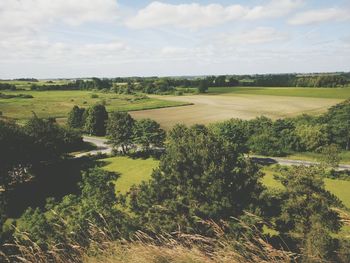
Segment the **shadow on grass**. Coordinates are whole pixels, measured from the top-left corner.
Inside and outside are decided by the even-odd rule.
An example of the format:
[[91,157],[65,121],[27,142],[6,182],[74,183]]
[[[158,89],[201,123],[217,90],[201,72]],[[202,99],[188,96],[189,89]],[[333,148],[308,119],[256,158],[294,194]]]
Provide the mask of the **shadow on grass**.
[[47,164],[42,164],[38,167],[33,168],[32,173],[35,177],[32,181],[17,186],[13,191],[9,192],[8,201],[8,213],[9,217],[17,218],[29,207],[37,207],[44,208],[47,198],[52,197],[59,201],[64,196],[70,194],[80,194],[78,184],[81,180],[81,171],[97,166],[97,162],[92,158],[84,157],[83,158],[67,159],[63,159]]

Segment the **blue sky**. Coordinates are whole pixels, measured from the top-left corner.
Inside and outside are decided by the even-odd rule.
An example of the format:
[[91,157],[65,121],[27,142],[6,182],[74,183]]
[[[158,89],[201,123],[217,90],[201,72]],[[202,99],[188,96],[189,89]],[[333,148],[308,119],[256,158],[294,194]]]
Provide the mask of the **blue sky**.
[[36,77],[41,78],[76,77],[96,76],[101,77],[132,76],[150,76],[271,73],[301,72],[350,71],[350,1],[340,0],[327,1],[323,0],[257,0],[247,1],[211,0],[197,1],[91,0],[0,0],[0,78]]

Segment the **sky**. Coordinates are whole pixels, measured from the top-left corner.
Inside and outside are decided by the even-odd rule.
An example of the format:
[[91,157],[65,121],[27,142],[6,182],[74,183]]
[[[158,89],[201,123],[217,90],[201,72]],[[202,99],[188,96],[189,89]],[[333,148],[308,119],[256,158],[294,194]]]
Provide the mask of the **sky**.
[[179,1],[113,0],[0,0],[0,79],[27,77],[44,78],[105,77],[132,76],[167,76],[237,74],[350,71],[350,0],[252,0],[248,1],[230,0]]

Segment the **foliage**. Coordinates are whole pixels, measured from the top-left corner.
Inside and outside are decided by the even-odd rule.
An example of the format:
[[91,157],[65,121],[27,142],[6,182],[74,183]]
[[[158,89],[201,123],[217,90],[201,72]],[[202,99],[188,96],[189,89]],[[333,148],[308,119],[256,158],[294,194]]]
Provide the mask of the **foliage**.
[[128,113],[124,112],[113,112],[107,124],[107,132],[109,143],[113,145],[113,147],[117,149],[120,147],[125,155],[132,144],[133,134],[134,121]]
[[316,151],[321,147],[325,145],[328,145],[329,141],[329,136],[327,131],[327,127],[324,125],[300,125],[296,127],[296,134],[300,137],[300,141],[306,151]]
[[[323,180],[319,175],[322,171],[314,167],[295,167],[288,169],[282,176],[277,177],[284,186],[282,194],[281,211],[276,221],[277,230],[282,234],[299,240],[299,245],[304,255],[307,259],[306,262],[314,257],[320,257],[321,261],[326,260],[330,260],[330,253],[334,250],[334,246],[328,246],[332,243],[330,233],[336,233],[340,230],[341,222],[337,212],[332,209],[334,207],[342,207],[341,201],[329,192],[325,190],[325,186]],[[322,239],[315,237],[321,234]]]
[[62,128],[56,123],[54,119],[41,119],[34,115],[25,125],[23,128],[25,133],[29,136],[33,144],[32,148],[31,150],[37,154],[41,160],[46,160],[52,158],[56,158],[60,156],[65,153],[78,149],[82,144],[82,139],[80,134],[75,131],[68,129]]
[[227,121],[215,124],[210,126],[210,129],[218,136],[219,136],[228,142],[234,147],[236,147],[238,152],[247,152],[248,150],[247,144],[248,138],[247,129],[248,127],[246,122],[240,119],[232,119]]
[[332,144],[330,145],[329,145],[322,147],[321,151],[322,155],[321,160],[320,159],[322,165],[326,167],[333,168],[337,168],[339,165],[341,159],[340,158],[340,149],[337,145],[333,144]]
[[84,127],[85,121],[84,117],[86,117],[85,114],[85,108],[79,108],[78,106],[74,106],[68,115],[67,124],[70,128],[76,129],[80,129]]
[[180,227],[186,232],[198,226],[197,218],[217,220],[240,216],[244,209],[248,209],[258,200],[262,187],[258,181],[260,176],[255,166],[243,157],[243,152],[239,152],[216,136],[203,126],[196,126],[189,128],[179,125],[170,131],[166,146],[166,153],[161,160],[159,169],[154,171],[150,182],[144,183],[138,188],[134,188],[131,195],[131,205],[133,212],[137,215],[141,225],[149,229],[174,231]]
[[[50,199],[47,204],[47,211],[43,212],[38,209],[34,210],[30,208],[26,211],[18,221],[18,228],[16,229],[15,236],[19,242],[25,245],[34,242],[44,250],[50,249],[48,246],[51,242],[60,244],[60,249],[68,249],[71,241],[74,240],[78,246],[88,246],[92,233],[89,234],[89,229],[91,225],[101,229],[107,229],[114,238],[118,237],[126,234],[124,227],[128,225],[126,222],[126,215],[119,211],[116,207],[117,204],[121,204],[122,200],[117,199],[112,181],[117,179],[116,174],[96,169],[92,169],[82,174],[81,191],[81,196],[67,195],[61,202],[57,203]],[[30,236],[30,241],[26,237]]]
[[84,129],[89,135],[104,136],[106,133],[106,123],[108,119],[108,114],[105,107],[99,103],[88,108],[83,116],[84,121],[85,119]]
[[350,100],[347,100],[342,103],[338,104],[331,108],[329,110],[325,116],[325,121],[329,124],[331,136],[333,142],[338,144],[342,148],[348,150],[350,149]]
[[153,148],[158,147],[162,147],[165,139],[165,132],[156,121],[149,119],[142,119],[135,122],[134,129],[133,140],[135,144],[140,145],[142,146],[143,150],[148,151],[151,145]]

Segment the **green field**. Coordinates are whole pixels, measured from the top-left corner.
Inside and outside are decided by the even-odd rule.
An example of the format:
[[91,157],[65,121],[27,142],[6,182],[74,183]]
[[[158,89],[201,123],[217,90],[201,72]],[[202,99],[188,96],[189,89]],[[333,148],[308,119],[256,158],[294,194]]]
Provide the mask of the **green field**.
[[263,95],[281,96],[300,97],[328,98],[339,99],[344,99],[350,98],[350,88],[287,88],[253,87],[219,87],[215,88],[209,88],[209,94],[240,94]]
[[139,184],[143,181],[150,180],[152,171],[157,167],[158,167],[159,161],[155,160],[151,158],[147,159],[133,159],[126,157],[113,157],[111,158],[104,159],[101,161],[106,162],[106,166],[103,167],[105,170],[118,173],[120,174],[120,178],[116,181],[116,188],[117,192],[124,194],[129,190],[131,186],[135,184]]
[[[338,197],[343,203],[346,207],[350,209],[350,181],[336,179],[332,179],[326,178],[324,180],[326,189]],[[279,189],[283,188],[282,184],[274,179],[274,174],[276,174],[271,167],[266,167],[266,166],[262,169],[265,174],[265,175],[262,181],[266,186],[272,188]]]
[[[133,159],[126,157],[114,157],[102,160],[107,163],[104,167],[106,170],[120,173],[121,175],[117,182],[117,190],[123,193],[127,192],[130,187],[134,184],[138,184],[143,181],[149,180],[152,170],[158,167],[159,161],[152,159]],[[350,209],[350,181],[341,180],[335,179],[331,179],[325,178],[325,183],[326,189],[334,194]],[[262,180],[263,183],[268,187],[279,189],[283,187],[280,182],[276,181],[273,176],[276,172],[274,171],[272,167],[265,166],[262,170],[265,174]]]
[[[130,111],[168,107],[183,105],[187,103],[181,102],[167,101],[155,98],[151,98],[145,97],[140,99],[133,95],[122,95],[110,93],[106,93],[87,91],[11,91],[2,93],[7,94],[28,94],[33,96],[35,98],[29,99],[18,98],[8,99],[0,99],[0,111],[4,116],[18,120],[25,120],[32,116],[32,112],[34,112],[40,117],[46,117],[65,118],[74,105],[77,105],[81,107],[87,107],[94,104],[104,102],[108,111]],[[99,98],[91,98],[91,94],[97,94]]]

